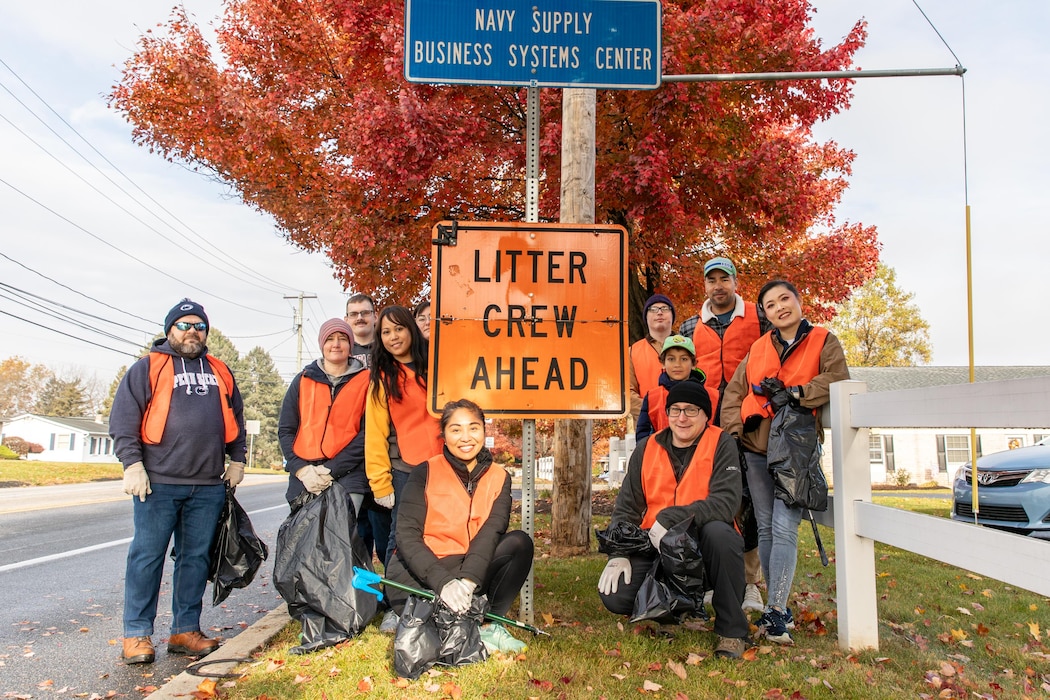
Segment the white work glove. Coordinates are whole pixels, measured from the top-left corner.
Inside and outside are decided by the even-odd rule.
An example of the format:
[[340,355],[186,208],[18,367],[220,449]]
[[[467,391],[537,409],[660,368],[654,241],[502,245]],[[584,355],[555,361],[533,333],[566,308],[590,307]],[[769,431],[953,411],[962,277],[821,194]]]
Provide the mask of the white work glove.
[[141,502],[145,502],[147,495],[152,493],[148,476],[141,461],[133,464],[124,471],[123,482],[123,488],[125,493],[134,497],[138,497]]
[[242,481],[244,476],[245,464],[242,462],[235,462],[231,461],[227,467],[222,477],[223,481],[228,482],[230,487],[235,487]]
[[395,503],[395,494],[396,493],[392,492],[385,496],[381,497],[377,497],[374,499],[376,504],[388,510],[393,508]]
[[439,596],[442,601],[454,612],[458,614],[463,614],[469,611],[471,606],[473,592],[476,587],[476,583],[468,579],[459,578],[451,580],[442,587]]
[[599,579],[598,586],[598,590],[605,595],[610,595],[617,592],[619,584],[619,579],[622,573],[625,584],[630,584],[632,575],[632,567],[629,559],[625,557],[613,557],[608,562]]
[[310,464],[299,469],[295,475],[303,484],[307,491],[315,495],[321,493],[330,486],[333,480],[330,475],[330,469],[322,465],[316,465]]
[[660,541],[667,532],[667,528],[661,525],[659,521],[655,521],[649,530],[649,538],[652,545],[659,552]]

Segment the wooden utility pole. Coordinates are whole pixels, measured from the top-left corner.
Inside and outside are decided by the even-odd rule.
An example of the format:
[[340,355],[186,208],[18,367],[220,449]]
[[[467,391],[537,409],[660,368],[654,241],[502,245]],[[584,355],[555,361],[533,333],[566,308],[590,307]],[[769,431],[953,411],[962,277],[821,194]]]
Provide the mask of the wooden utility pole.
[[[592,459],[592,420],[555,420],[554,475],[552,498],[552,556],[567,556],[588,553],[590,542]],[[562,223],[595,223],[595,130],[596,90],[583,88],[565,88],[562,92],[562,138],[560,219]]]

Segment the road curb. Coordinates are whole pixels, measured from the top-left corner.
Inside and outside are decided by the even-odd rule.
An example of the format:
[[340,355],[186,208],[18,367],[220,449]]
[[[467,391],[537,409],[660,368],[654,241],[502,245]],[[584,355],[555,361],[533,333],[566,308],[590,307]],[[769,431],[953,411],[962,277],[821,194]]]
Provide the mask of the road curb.
[[[214,652],[196,662],[218,662],[228,659],[239,659],[250,658],[251,654],[263,647],[280,632],[291,619],[287,610],[287,604],[283,604],[271,611],[257,622],[233,638],[227,641]],[[173,700],[190,696],[205,678],[184,671],[149,695],[150,700]],[[230,672],[239,664],[215,663],[206,668],[215,673]]]

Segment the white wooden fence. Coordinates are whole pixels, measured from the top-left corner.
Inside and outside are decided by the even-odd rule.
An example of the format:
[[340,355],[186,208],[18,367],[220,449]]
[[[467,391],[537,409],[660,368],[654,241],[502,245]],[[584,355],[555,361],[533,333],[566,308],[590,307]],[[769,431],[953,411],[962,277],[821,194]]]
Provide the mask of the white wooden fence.
[[1050,597],[1050,543],[980,526],[873,504],[871,498],[868,428],[1045,428],[1050,426],[1050,377],[956,385],[867,394],[864,382],[846,381],[832,384],[828,424],[831,429],[834,495],[834,507],[829,509],[835,531],[839,647],[843,649],[878,648],[878,620],[874,542],[878,541]]

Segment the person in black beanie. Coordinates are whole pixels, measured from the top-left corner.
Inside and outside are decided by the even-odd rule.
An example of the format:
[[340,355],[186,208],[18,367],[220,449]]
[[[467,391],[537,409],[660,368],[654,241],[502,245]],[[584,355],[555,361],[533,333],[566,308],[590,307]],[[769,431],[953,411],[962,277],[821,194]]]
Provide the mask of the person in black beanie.
[[[715,652],[718,657],[739,658],[749,644],[749,623],[741,607],[744,590],[743,540],[732,524],[741,500],[742,484],[739,459],[734,439],[716,427],[707,425],[711,409],[711,398],[701,382],[682,381],[669,389],[665,405],[670,426],[641,440],[634,450],[610,520],[610,528],[623,521],[647,529],[655,549],[669,529],[687,519],[693,519],[699,532],[700,550],[708,586],[713,589],[714,630],[718,637]],[[631,615],[638,590],[657,555],[653,552],[629,557],[611,556],[597,585],[602,602],[612,613]]]
[[152,663],[156,656],[152,638],[168,545],[174,534],[171,632],[167,645],[168,654],[206,655],[217,648],[220,640],[206,637],[200,629],[202,599],[208,579],[211,545],[226,496],[226,484],[235,487],[244,477],[246,449],[242,399],[229,366],[206,351],[210,323],[201,305],[185,298],[168,311],[164,323],[165,336],[155,341],[149,353],[130,367],[115,392],[110,418],[110,430],[116,454],[124,466],[124,492],[132,496],[134,535],[128,550],[125,581],[123,660],[127,664]]

